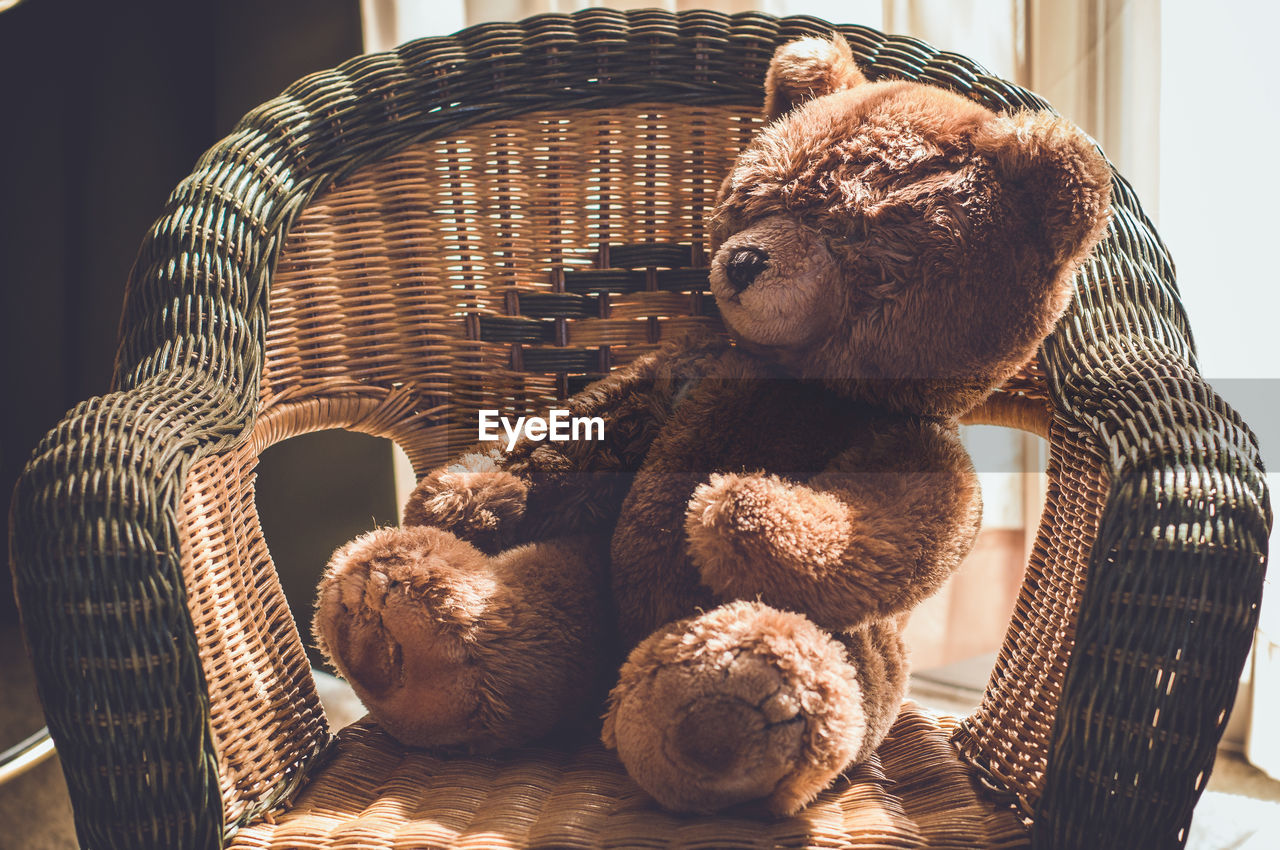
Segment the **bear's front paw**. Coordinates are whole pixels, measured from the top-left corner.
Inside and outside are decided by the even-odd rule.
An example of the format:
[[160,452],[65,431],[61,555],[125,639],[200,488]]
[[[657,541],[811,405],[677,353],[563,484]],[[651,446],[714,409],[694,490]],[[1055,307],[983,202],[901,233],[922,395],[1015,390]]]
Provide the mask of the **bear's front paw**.
[[474,453],[462,456],[456,463],[437,469],[423,477],[416,487],[405,508],[404,521],[405,526],[433,526],[445,529],[458,535],[491,554],[501,550],[508,542],[510,528],[524,515],[528,489],[526,483],[513,474],[500,468],[492,456]]
[[824,789],[858,752],[864,732],[861,693],[841,647],[802,615],[775,610],[759,603],[735,602],[671,625],[646,639],[631,654],[610,697],[603,735],[606,745],[616,749],[632,778],[665,807],[678,811],[713,812],[744,801],[759,800],[773,814],[792,814]]
[[477,713],[481,669],[472,659],[475,625],[482,617],[496,586],[481,552],[447,532],[428,527],[376,529],[336,551],[319,588],[313,627],[319,646],[380,724],[401,742],[417,745],[469,744],[483,738],[483,731],[472,727]]
[[804,605],[822,600],[793,599],[797,578],[819,576],[839,569],[851,529],[847,509],[833,495],[784,481],[776,476],[759,474],[712,474],[708,482],[696,488],[686,512],[686,532],[692,556],[705,584],[724,598],[760,598],[809,611],[823,610],[821,605]]

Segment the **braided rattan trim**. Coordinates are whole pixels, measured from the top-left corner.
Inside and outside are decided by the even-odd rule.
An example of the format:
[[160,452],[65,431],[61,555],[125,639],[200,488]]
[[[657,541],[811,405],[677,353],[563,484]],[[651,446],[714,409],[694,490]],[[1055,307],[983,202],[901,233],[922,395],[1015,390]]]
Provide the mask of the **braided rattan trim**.
[[1074,640],[1074,618],[1085,583],[1088,560],[1107,492],[1104,472],[1098,467],[1096,446],[1065,431],[1060,423],[1052,423],[1049,430],[1048,492],[1039,529],[1013,616],[980,707],[961,723],[955,739],[965,758],[985,775],[1016,791],[1024,812],[1034,811],[1042,788],[1051,730]]
[[211,704],[221,709],[211,712],[211,731],[218,758],[219,785],[228,823],[235,824],[288,796],[301,781],[301,766],[328,741],[329,734],[298,632],[270,557],[256,511],[253,483],[259,450],[251,441],[226,454],[209,456],[194,465],[187,478],[179,524],[183,575]]

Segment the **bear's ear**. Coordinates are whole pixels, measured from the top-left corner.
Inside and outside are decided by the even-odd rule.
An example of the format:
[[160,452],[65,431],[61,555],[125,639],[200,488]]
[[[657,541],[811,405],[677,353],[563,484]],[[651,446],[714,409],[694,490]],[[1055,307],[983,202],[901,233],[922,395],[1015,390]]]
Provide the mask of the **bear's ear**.
[[1046,112],[1025,112],[999,115],[978,129],[974,137],[975,150],[990,157],[1000,177],[1022,192],[1035,216],[1041,232],[1057,263],[1073,263],[1083,259],[1101,237],[1106,226],[1110,208],[1111,172],[1104,158],[1090,139],[1070,122]]
[[766,121],[771,121],[805,101],[865,82],[865,78],[856,66],[848,42],[839,34],[834,34],[830,40],[816,37],[806,37],[779,47],[772,58],[766,75],[764,117]]

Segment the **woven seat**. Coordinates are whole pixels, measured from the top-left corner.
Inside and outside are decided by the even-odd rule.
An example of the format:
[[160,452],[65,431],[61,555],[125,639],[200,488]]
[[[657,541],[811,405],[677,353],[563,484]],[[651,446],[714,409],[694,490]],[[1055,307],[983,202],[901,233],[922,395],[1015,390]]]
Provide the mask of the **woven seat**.
[[1007,848],[1027,846],[1027,831],[1011,809],[977,792],[949,738],[956,719],[935,717],[908,703],[874,759],[853,769],[795,818],[765,819],[747,808],[717,817],[677,816],[663,812],[628,777],[615,756],[596,743],[570,748],[522,750],[495,758],[439,758],[420,751],[408,751],[365,721],[347,728],[339,736],[336,757],[315,775],[291,809],[239,831],[231,846],[239,850],[342,846],[465,848],[579,847],[584,848],[809,848],[962,847]]
[[[40,443],[15,492],[11,540],[16,586],[50,729],[59,747],[82,841],[87,847],[552,846],[1172,846],[1183,840],[1230,708],[1257,615],[1271,516],[1255,438],[1200,377],[1168,255],[1125,180],[1116,175],[1110,232],[1078,276],[1074,303],[1036,358],[970,419],[1029,430],[1050,440],[1049,493],[1021,594],[980,709],[956,723],[908,707],[879,756],[793,820],[674,818],[652,808],[601,749],[537,750],[474,761],[400,751],[378,731],[358,725],[333,740],[256,516],[252,472],[263,449],[292,435],[338,427],[396,439],[420,474],[474,441],[479,408],[537,412],[672,335],[718,322],[706,284],[703,217],[729,164],[757,128],[764,70],[777,44],[832,28],[811,18],[590,9],[418,41],[308,77],[248,115],[177,188],[142,246],[128,289],[112,393],[80,404]],[[908,77],[950,87],[996,109],[1047,108],[1036,96],[917,41],[841,26],[869,78]]]

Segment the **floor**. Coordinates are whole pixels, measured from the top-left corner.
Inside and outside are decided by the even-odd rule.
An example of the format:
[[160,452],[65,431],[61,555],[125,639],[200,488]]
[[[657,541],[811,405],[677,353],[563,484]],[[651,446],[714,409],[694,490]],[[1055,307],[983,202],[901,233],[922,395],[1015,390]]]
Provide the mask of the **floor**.
[[[1280,784],[1248,764],[1239,755],[1225,751],[1220,754],[1206,792],[1198,806],[1188,847],[1194,850],[1260,850],[1277,846],[1275,836],[1280,829]],[[68,850],[77,847],[65,783],[55,756],[0,788],[0,850]],[[30,667],[23,652],[15,623],[0,623],[0,729],[0,749],[15,743],[42,725]],[[962,714],[976,704],[977,693],[945,682],[919,679],[913,687],[913,698],[936,710]],[[332,719],[340,725],[355,719],[363,712],[344,682],[323,676],[320,692]]]
[[[64,850],[77,847],[70,804],[61,768],[54,756],[0,787],[0,849],[5,850]],[[0,705],[0,749],[6,749],[44,726],[31,670],[16,624],[10,621],[0,625]]]

